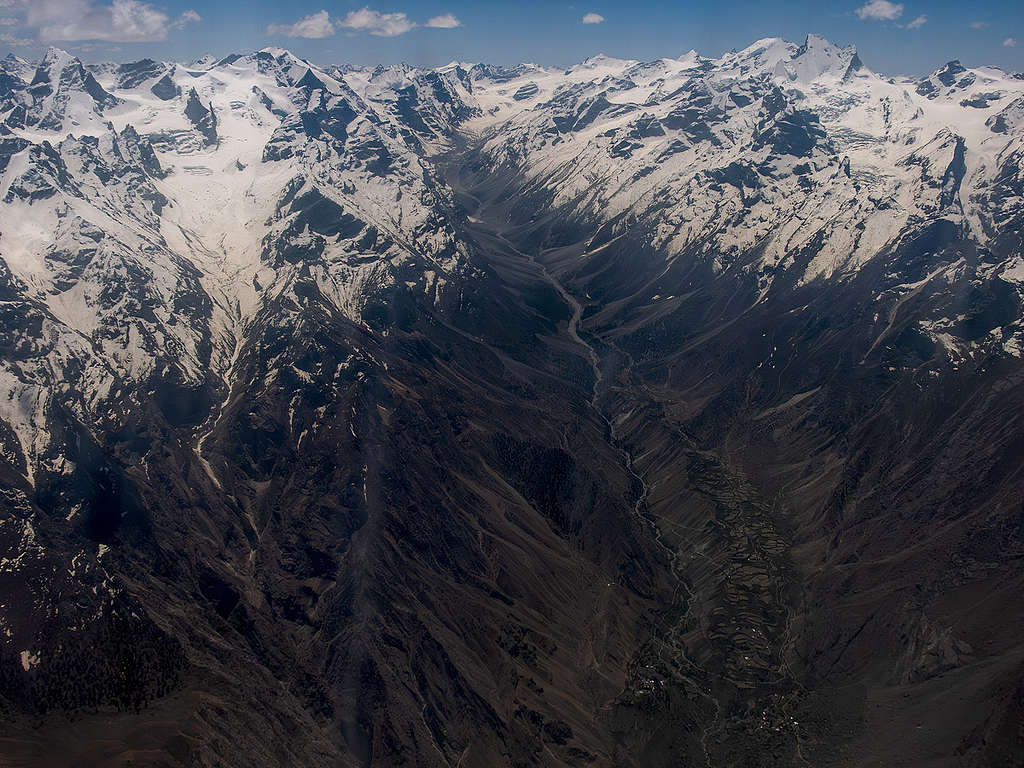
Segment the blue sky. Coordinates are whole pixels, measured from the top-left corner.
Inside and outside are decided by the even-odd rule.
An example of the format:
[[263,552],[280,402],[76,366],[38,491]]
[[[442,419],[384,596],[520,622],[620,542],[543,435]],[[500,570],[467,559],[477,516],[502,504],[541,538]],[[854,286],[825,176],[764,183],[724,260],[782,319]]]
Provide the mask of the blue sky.
[[933,0],[857,0],[853,2],[722,0],[715,2],[666,2],[647,0],[552,3],[533,0],[493,3],[464,0],[391,0],[348,2],[257,0],[0,0],[0,48],[31,58],[52,44],[74,51],[87,60],[129,60],[143,57],[188,60],[209,52],[219,56],[278,44],[317,62],[371,64],[403,61],[428,67],[454,60],[507,64],[526,61],[565,66],[597,53],[641,59],[680,55],[692,48],[712,57],[765,36],[781,36],[799,43],[808,32],[819,33],[839,44],[856,44],[866,65],[879,72],[922,74],[955,57],[970,65],[993,64],[1015,71],[1024,70],[1024,4],[1010,0],[970,3]]

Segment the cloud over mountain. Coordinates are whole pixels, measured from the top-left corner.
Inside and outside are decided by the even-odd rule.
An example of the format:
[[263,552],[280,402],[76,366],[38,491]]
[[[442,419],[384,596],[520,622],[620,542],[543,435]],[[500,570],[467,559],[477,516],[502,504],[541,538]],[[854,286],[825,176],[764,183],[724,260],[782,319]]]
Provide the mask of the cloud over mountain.
[[295,38],[320,39],[332,36],[336,32],[327,10],[322,10],[314,14],[309,15],[290,25],[271,25],[267,27],[267,35],[281,35]]
[[862,20],[895,20],[901,17],[903,12],[904,7],[902,3],[893,3],[888,0],[872,0],[859,8],[855,11],[856,15]]
[[416,23],[410,20],[404,12],[386,13],[381,13],[368,7],[359,10],[350,12],[337,24],[341,27],[357,31],[364,31],[376,36],[387,37],[402,35],[415,27]]
[[199,14],[189,9],[173,20],[167,13],[155,6],[138,0],[114,0],[108,6],[85,0],[19,0],[18,5],[26,11],[26,26],[38,29],[39,40],[45,42],[83,40],[99,40],[115,42],[152,42],[166,40],[169,31],[199,20]]

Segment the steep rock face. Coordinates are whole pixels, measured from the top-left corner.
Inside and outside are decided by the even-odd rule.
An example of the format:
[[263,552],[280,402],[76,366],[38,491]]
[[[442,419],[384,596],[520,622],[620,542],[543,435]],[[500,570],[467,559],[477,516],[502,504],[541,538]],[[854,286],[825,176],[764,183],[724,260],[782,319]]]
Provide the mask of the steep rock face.
[[26,110],[25,123],[43,130],[59,130],[66,120],[74,125],[87,125],[95,122],[105,109],[118,105],[118,100],[104,89],[79,60],[58,49],[51,48],[38,67],[25,92],[22,102]]
[[184,112],[186,116],[198,132],[202,134],[207,146],[218,144],[216,116],[212,108],[202,104],[196,91],[193,87],[188,94]]
[[0,605],[0,755],[26,764],[100,764],[146,751],[164,764],[455,765],[847,765],[889,763],[996,765],[1019,750],[1021,487],[1022,80],[952,62],[922,81],[880,78],[851,50],[810,35],[802,46],[771,38],[713,61],[696,54],[644,63],[596,57],[574,67],[321,68],[276,48],[181,66],[150,61],[90,68],[54,49],[38,67],[7,58],[0,71],[0,486],[0,584],[24,599]]

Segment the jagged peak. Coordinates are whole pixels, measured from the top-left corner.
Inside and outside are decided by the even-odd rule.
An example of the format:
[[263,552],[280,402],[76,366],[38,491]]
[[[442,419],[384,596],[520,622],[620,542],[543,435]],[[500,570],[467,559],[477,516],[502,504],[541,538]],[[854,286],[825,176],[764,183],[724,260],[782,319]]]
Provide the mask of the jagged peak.
[[403,62],[403,63],[387,65],[378,65],[369,73],[369,81],[374,84],[381,87],[395,87],[407,81],[410,76],[415,72],[414,68]]
[[211,54],[207,53],[192,62],[189,67],[193,69],[209,69],[217,63],[218,59]]
[[940,77],[944,75],[949,76],[954,76],[968,72],[966,68],[959,59],[954,59],[947,62],[943,65],[932,72],[931,75],[935,77]]
[[808,33],[804,42],[794,55],[789,70],[794,79],[807,82],[826,76],[844,79],[864,68],[855,46],[838,46],[822,36]]
[[814,33],[810,33],[805,36],[805,40],[798,50],[796,55],[799,56],[815,50],[833,52],[856,53],[856,47],[851,45],[845,47],[837,45],[823,36]]
[[65,50],[51,45],[47,50],[40,64],[40,68],[45,68],[49,70],[55,69],[62,70],[70,65],[75,65],[82,66],[80,59],[76,56]]
[[864,68],[854,46],[839,46],[822,36],[812,33],[805,36],[804,42],[799,46],[780,37],[769,37],[760,39],[738,52],[734,51],[724,56],[722,62],[742,62],[742,66],[753,68],[795,81],[810,82],[824,76],[828,76],[843,79]]
[[209,65],[210,69],[229,66],[234,67],[244,68],[269,57],[279,64],[310,66],[309,61],[298,56],[288,49],[276,46],[267,46],[254,52],[245,54],[233,53],[214,61]]
[[91,97],[98,108],[110,107],[119,103],[118,99],[104,89],[89,70],[84,66],[79,58],[64,50],[56,47],[50,47],[37,68],[29,88],[49,89],[66,88],[83,91]]
[[49,46],[46,51],[43,58],[44,61],[51,60],[58,58],[73,58],[73,56],[66,50],[56,46]]
[[284,57],[297,58],[290,50],[276,46],[265,46],[256,53],[264,53],[273,56],[275,59]]
[[33,64],[17,56],[12,53],[6,56],[0,63],[0,73],[6,73],[7,75],[22,81],[27,84],[35,74],[36,68]]
[[31,83],[32,86],[43,84],[55,85],[57,80],[69,67],[73,67],[79,73],[83,80],[91,77],[79,58],[63,49],[51,46],[37,66],[34,77]]

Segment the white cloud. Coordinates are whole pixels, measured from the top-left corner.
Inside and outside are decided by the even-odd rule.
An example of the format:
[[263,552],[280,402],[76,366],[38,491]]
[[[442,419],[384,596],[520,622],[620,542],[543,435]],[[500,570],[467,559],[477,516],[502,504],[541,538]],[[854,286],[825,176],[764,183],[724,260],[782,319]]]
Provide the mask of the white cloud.
[[[382,13],[365,7],[357,11],[349,12],[343,19],[331,18],[327,10],[323,10],[303,18],[293,24],[267,26],[267,35],[279,35],[312,39],[320,39],[332,36],[340,28],[369,33],[377,36],[390,37],[401,35],[418,26],[403,13]],[[443,28],[451,28],[461,26],[461,22],[451,13],[432,18],[427,22],[427,26]]]
[[365,7],[357,11],[349,12],[345,18],[338,22],[338,26],[357,31],[364,31],[377,36],[386,37],[397,36],[408,32],[417,25],[408,18],[405,13],[382,13]]
[[18,18],[12,17],[0,17],[0,27],[14,27],[18,26],[22,23]]
[[582,17],[582,24],[599,24],[605,21],[604,17],[596,13],[591,12],[586,14]]
[[10,34],[2,33],[4,34],[0,34],[0,43],[13,46],[23,47],[33,45],[36,41],[25,38],[20,38]]
[[17,0],[17,4],[26,10],[26,26],[37,28],[39,39],[44,42],[61,41],[96,40],[123,42],[151,42],[165,40],[169,29],[176,29],[198,19],[198,13],[188,11],[173,22],[168,15],[154,6],[139,0],[114,0],[109,4],[100,4],[92,0]]
[[1011,37],[1004,40],[1002,44],[1005,47],[1014,47],[1017,45],[1017,41]]
[[0,8],[10,8],[14,6],[14,0],[0,0]]
[[189,9],[184,11],[172,25],[174,28],[179,29],[190,23],[196,23],[201,21],[202,17],[194,9]]
[[322,39],[332,36],[335,32],[335,27],[326,10],[322,10],[317,13],[309,15],[290,25],[269,25],[266,31],[268,35],[281,35],[295,38]]
[[989,27],[990,26],[989,22],[981,21],[975,21],[970,24],[971,28],[977,30],[981,30]]
[[452,14],[448,13],[430,18],[425,25],[426,27],[447,29],[456,28],[462,26],[461,22]]
[[926,15],[922,14],[917,17],[911,21],[906,25],[908,29],[917,29],[921,27],[926,23],[928,19]]
[[858,17],[863,20],[895,20],[901,17],[903,12],[904,7],[902,3],[893,3],[888,0],[871,0],[855,11]]

